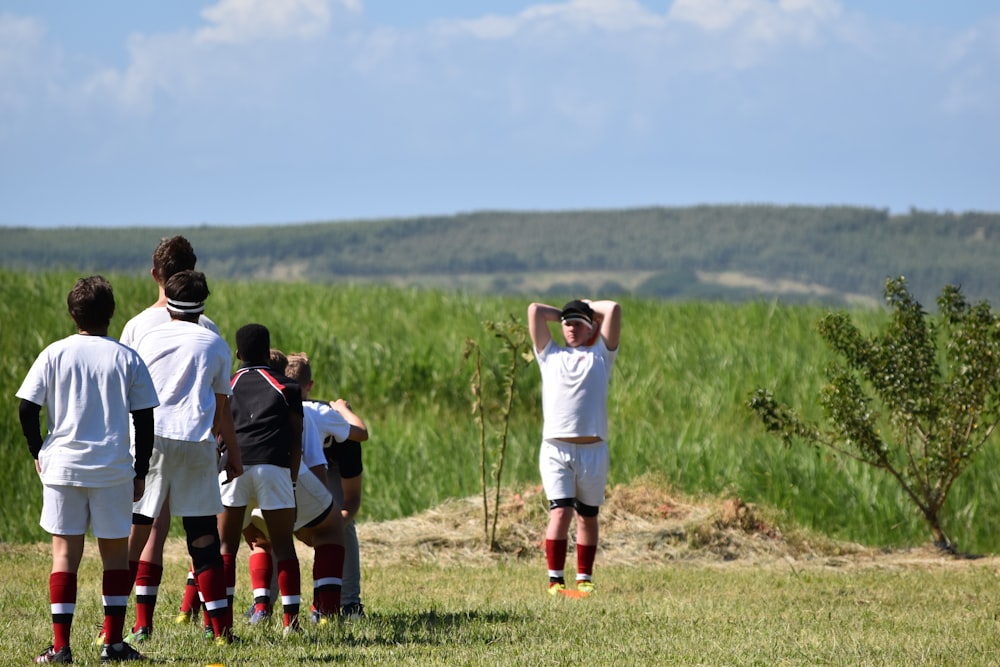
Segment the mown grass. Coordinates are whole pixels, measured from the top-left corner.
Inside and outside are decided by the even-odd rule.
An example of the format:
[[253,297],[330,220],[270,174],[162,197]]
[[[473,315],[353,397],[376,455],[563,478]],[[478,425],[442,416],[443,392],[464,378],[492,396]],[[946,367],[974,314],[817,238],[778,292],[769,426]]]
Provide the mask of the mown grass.
[[[754,387],[765,386],[812,417],[820,416],[814,401],[822,382],[821,371],[830,358],[813,326],[826,309],[761,301],[742,304],[625,300],[622,346],[611,389],[611,484],[621,484],[649,472],[663,475],[678,492],[733,495],[774,508],[785,520],[823,531],[832,537],[883,546],[923,544],[931,537],[893,482],[885,475],[807,448],[789,450],[763,432],[743,404]],[[471,370],[462,359],[467,337],[482,343],[487,393],[498,385],[505,366],[499,343],[483,328],[483,321],[514,317],[523,322],[527,300],[398,288],[211,282],[208,311],[230,343],[238,326],[255,320],[271,327],[273,344],[287,351],[308,351],[314,363],[317,398],[345,396],[368,423],[372,436],[365,446],[365,496],[361,521],[406,516],[450,498],[477,495],[479,488],[479,434],[472,415],[469,388]],[[17,422],[15,392],[29,366],[45,344],[72,332],[64,297],[78,276],[64,273],[30,274],[0,272],[0,349],[6,361],[0,381],[9,409],[0,412],[0,465],[6,472],[0,491],[0,542],[32,542],[47,539],[36,523],[41,501],[38,483]],[[1000,479],[992,473],[1000,462],[996,446],[991,444],[955,487],[944,514],[944,526],[961,550],[996,553],[1000,534]],[[503,482],[513,487],[537,481],[536,455],[540,429],[539,386],[536,368],[529,366],[518,379]],[[112,335],[156,296],[149,276],[111,276],[120,309],[112,324]],[[854,316],[869,331],[885,319],[882,311],[858,310]],[[498,422],[489,423],[490,446],[495,447]],[[500,412],[488,403],[490,417]]]
[[[601,567],[598,593],[585,600],[550,598],[544,591],[544,564],[539,554],[527,560],[498,560],[487,566],[364,563],[365,599],[370,612],[366,619],[321,627],[307,626],[301,637],[282,641],[278,626],[252,627],[237,621],[243,645],[221,649],[203,640],[197,624],[175,625],[170,621],[178,605],[181,585],[162,587],[155,634],[141,649],[159,664],[308,665],[328,663],[434,665],[682,665],[694,666],[855,665],[962,666],[995,665],[1000,646],[995,565],[942,563],[913,567],[854,567],[777,562],[762,565],[677,563],[643,567],[615,566]],[[0,653],[3,664],[25,664],[51,640],[45,583],[48,563],[41,545],[0,549],[0,560],[19,575],[0,579]],[[76,665],[97,665],[97,649],[90,644],[100,620],[98,557],[84,558],[72,643]],[[176,559],[167,566],[164,582],[183,582],[185,563]],[[248,601],[248,581],[242,573],[237,588],[238,610]]]

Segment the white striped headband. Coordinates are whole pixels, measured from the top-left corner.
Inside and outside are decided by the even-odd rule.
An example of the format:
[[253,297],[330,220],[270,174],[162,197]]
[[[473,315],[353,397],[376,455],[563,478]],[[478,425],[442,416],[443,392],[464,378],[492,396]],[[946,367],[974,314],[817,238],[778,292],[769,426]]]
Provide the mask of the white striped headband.
[[192,302],[175,300],[167,298],[167,308],[170,312],[182,314],[200,314],[204,312],[205,308],[205,302],[203,301]]

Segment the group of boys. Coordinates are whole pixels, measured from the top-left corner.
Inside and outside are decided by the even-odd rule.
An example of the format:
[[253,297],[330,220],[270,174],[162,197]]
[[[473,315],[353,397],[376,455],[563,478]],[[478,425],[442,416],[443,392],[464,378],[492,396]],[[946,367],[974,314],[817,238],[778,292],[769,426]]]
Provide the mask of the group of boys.
[[[341,592],[345,554],[345,529],[360,504],[360,441],[367,439],[367,428],[343,399],[326,405],[303,400],[312,387],[311,375],[301,384],[270,366],[270,334],[263,324],[246,324],[235,333],[240,369],[233,376],[230,348],[204,313],[209,290],[204,274],[194,270],[196,258],[188,241],[180,236],[162,240],[153,255],[152,274],[160,289],[159,300],[125,326],[120,343],[107,336],[115,305],[112,287],[101,275],[78,280],[66,300],[79,333],[49,345],[35,361],[17,393],[21,425],[43,485],[42,527],[52,535],[53,563],[49,586],[54,642],[34,660],[38,663],[71,663],[70,634],[76,604],[77,576],[88,527],[97,539],[103,566],[102,597],[105,617],[99,639],[101,663],[144,659],[132,644],[150,638],[170,515],[181,516],[191,563],[190,578],[204,612],[207,633],[219,644],[233,643],[233,603],[238,545],[245,538],[254,549],[250,570],[256,598],[251,620],[269,617],[272,607],[269,588],[259,582],[269,578],[273,553],[286,635],[299,631],[300,578],[293,534],[315,550],[313,621],[320,622],[342,613]],[[133,585],[136,593],[136,623],[125,636],[126,607]],[[358,572],[345,611],[361,613]],[[326,455],[340,463],[344,481],[323,471]],[[350,562],[357,564],[357,535],[351,530]],[[45,406],[49,434],[43,438],[38,420]],[[295,356],[302,376],[310,371],[305,355]],[[339,486],[334,493],[327,487],[334,479]],[[325,449],[323,436],[333,439]]]
[[[150,637],[170,513],[182,517],[192,567],[180,619],[193,618],[197,590],[213,639],[222,644],[232,642],[236,557],[241,540],[251,545],[250,572],[255,601],[247,616],[256,624],[272,615],[274,572],[281,598],[284,634],[297,633],[301,594],[294,536],[314,549],[312,619],[319,624],[342,612],[360,613],[357,537],[351,522],[360,503],[361,467],[360,442],[368,438],[367,427],[343,399],[327,404],[308,400],[313,377],[305,354],[285,355],[271,348],[268,328],[247,323],[235,333],[239,370],[230,378],[231,353],[214,324],[203,315],[209,291],[203,274],[194,271],[195,256],[185,238],[165,239],[155,252],[152,273],[160,288],[160,300],[126,325],[120,344],[106,336],[115,307],[112,288],[100,275],[79,280],[66,301],[80,333],[49,345],[34,362],[17,394],[22,428],[43,484],[42,527],[52,534],[53,566],[49,584],[54,640],[35,663],[71,663],[69,640],[76,600],[76,578],[88,526],[96,536],[104,567],[102,590],[105,618],[101,636],[101,663],[143,659],[123,634],[127,601],[134,583],[138,619],[127,637],[134,642]],[[598,515],[608,477],[608,388],[618,351],[622,308],[614,301],[573,300],[561,308],[534,302],[528,308],[528,326],[542,381],[543,438],[538,462],[550,510],[545,545],[550,594],[579,597],[594,593],[593,570],[599,535]],[[565,577],[569,527],[576,519],[576,589],[567,589]],[[47,406],[48,436],[43,440],[38,421],[43,406]],[[555,341],[551,326],[559,325],[564,344]],[[350,599],[342,593],[346,582],[353,583]],[[129,448],[129,414],[132,422],[132,452]]]

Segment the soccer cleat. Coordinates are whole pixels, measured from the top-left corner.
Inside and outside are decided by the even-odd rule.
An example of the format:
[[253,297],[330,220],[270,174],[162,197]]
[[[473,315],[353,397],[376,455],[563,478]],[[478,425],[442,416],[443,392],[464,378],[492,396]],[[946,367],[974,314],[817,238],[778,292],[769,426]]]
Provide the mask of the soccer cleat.
[[72,664],[73,660],[71,651],[69,645],[65,646],[57,652],[53,651],[55,646],[51,645],[35,658],[34,662],[37,664]]
[[151,636],[152,632],[152,628],[148,627],[139,627],[134,629],[124,637],[124,641],[128,643],[141,643],[147,641]]
[[577,580],[577,590],[581,593],[588,595],[592,594],[595,590],[595,584],[590,580]]
[[362,618],[365,616],[363,603],[357,602],[341,606],[340,616],[346,619],[354,620]]
[[255,625],[268,621],[271,617],[272,613],[270,609],[266,608],[255,608],[253,612],[248,619],[248,624]]
[[133,661],[145,660],[146,658],[134,648],[127,643],[123,642],[116,644],[107,644],[103,645],[100,655],[100,662],[103,663]]
[[174,622],[179,625],[185,624],[187,623],[196,621],[198,619],[198,615],[196,611],[192,610],[185,611],[180,611],[175,617]]
[[105,644],[106,636],[102,626],[102,628],[92,643],[96,646],[101,647]]
[[207,640],[211,640],[215,639],[215,635],[213,627],[210,625],[205,625],[203,628],[203,638]]
[[218,646],[222,646],[239,645],[241,642],[240,638],[230,632],[218,637],[214,637],[214,643]]
[[556,596],[563,593],[566,589],[565,584],[560,582],[550,582],[548,590],[549,595]]
[[283,628],[283,638],[297,637],[303,633],[297,622],[292,624],[288,625]]

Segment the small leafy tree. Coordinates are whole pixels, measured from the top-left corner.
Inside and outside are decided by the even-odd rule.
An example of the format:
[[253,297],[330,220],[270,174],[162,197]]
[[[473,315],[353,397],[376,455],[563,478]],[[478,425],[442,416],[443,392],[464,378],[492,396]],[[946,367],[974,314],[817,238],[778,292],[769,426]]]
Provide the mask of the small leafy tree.
[[496,549],[496,533],[499,510],[501,487],[501,477],[504,463],[514,396],[514,390],[519,368],[532,360],[528,330],[511,315],[510,321],[501,323],[486,321],[483,326],[502,342],[502,353],[509,355],[509,359],[506,363],[502,389],[503,393],[502,402],[499,408],[500,430],[497,457],[491,475],[495,485],[495,497],[493,505],[492,531],[490,525],[487,474],[486,418],[484,405],[482,371],[482,352],[480,344],[471,338],[466,340],[464,357],[467,362],[472,357],[473,372],[470,384],[472,396],[472,411],[479,427],[481,460],[480,465],[480,478],[484,515],[484,538],[491,550]]
[[[796,441],[831,449],[839,454],[886,471],[896,480],[930,527],[936,546],[951,552],[956,550],[940,523],[941,510],[954,483],[985,444],[1000,420],[1000,322],[985,301],[971,306],[955,286],[946,286],[938,298],[939,316],[931,319],[906,288],[904,277],[887,279],[884,295],[892,316],[883,333],[866,339],[843,312],[828,314],[818,322],[818,331],[829,347],[843,359],[827,368],[828,383],[819,396],[829,427],[825,430],[800,418],[795,410],[778,402],[769,391],[759,387],[747,402],[769,432],[777,434],[789,447]],[[881,427],[886,425],[889,435],[884,437]]]

